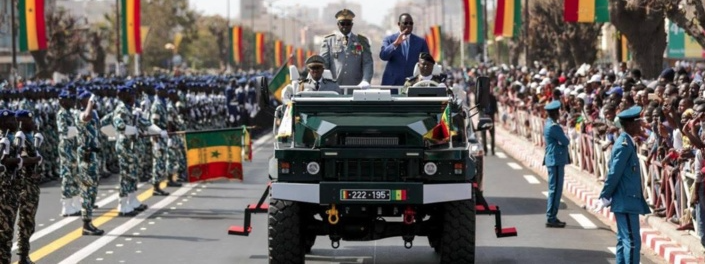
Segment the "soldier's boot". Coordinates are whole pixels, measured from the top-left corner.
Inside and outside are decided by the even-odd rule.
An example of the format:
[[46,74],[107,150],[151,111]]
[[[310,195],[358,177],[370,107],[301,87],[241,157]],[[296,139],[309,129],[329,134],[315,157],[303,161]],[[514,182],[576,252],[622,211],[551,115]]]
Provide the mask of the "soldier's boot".
[[137,215],[137,213],[134,209],[133,207],[128,204],[128,198],[126,197],[121,197],[123,198],[119,198],[118,213],[119,216],[124,217],[131,217]]
[[141,212],[147,209],[148,207],[147,205],[143,204],[138,200],[136,196],[136,192],[132,192],[134,193],[129,193],[128,198],[128,205],[129,205],[136,211]]
[[92,235],[99,236],[104,234],[104,230],[99,229],[94,226],[91,219],[84,219],[83,222],[84,222],[82,232],[83,235]]
[[73,198],[65,198],[61,199],[62,204],[62,208],[61,213],[63,217],[75,216],[79,216],[81,211],[75,207],[73,205]]
[[169,193],[162,190],[161,189],[159,183],[154,183],[153,185],[154,189],[153,192],[153,196],[168,196],[169,194]]
[[167,187],[181,187],[182,185],[183,184],[175,180],[176,176],[177,175],[171,175],[167,178],[169,179],[167,183]]
[[19,259],[18,264],[35,264],[30,258],[28,252],[20,252],[22,253],[18,253]]

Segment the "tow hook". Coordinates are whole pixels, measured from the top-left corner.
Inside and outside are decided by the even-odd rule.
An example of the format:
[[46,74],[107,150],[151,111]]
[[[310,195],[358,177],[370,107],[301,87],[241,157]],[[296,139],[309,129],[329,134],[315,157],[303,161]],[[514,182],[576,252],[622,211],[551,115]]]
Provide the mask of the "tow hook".
[[407,207],[404,211],[404,218],[403,220],[405,224],[409,225],[413,223],[416,212],[409,206],[407,206]]
[[411,249],[413,246],[413,244],[414,236],[405,236],[407,235],[403,236],[404,243],[404,247],[407,249]]
[[339,211],[336,209],[335,204],[331,204],[331,208],[325,212],[328,214],[328,222],[332,225],[334,225],[338,223],[339,221]]

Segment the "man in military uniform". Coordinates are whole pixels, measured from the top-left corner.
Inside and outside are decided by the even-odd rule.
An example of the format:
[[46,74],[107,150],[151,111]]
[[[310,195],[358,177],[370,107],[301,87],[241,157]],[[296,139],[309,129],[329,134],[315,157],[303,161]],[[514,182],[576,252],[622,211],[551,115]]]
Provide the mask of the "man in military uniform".
[[[412,86],[417,83],[425,81],[432,81],[439,84],[439,86],[445,87],[445,84],[443,84],[446,78],[442,75],[432,75],[435,63],[435,61],[432,56],[428,53],[423,52],[419,54],[418,65],[419,74],[415,76],[407,77],[403,88],[401,94],[407,94],[408,88]],[[432,83],[426,83],[425,86],[432,86]]]
[[617,223],[617,235],[616,264],[640,264],[640,257],[641,241],[639,215],[651,213],[643,195],[640,167],[637,152],[637,144],[633,138],[641,135],[641,123],[640,119],[641,107],[635,106],[618,113],[619,120],[623,130],[615,142],[609,162],[609,170],[602,190],[599,196],[598,208],[610,206]]
[[97,130],[93,116],[93,109],[95,100],[90,92],[84,91],[78,97],[82,110],[76,114],[76,125],[78,130],[77,141],[78,167],[78,180],[81,189],[82,203],[81,215],[84,223],[82,233],[84,235],[102,235],[104,231],[96,228],[92,223],[93,207],[97,193],[99,164],[97,160],[97,153],[100,149],[97,139]]
[[62,216],[78,216],[80,213],[80,208],[73,205],[73,198],[78,197],[79,193],[77,178],[77,164],[78,164],[76,152],[77,146],[76,140],[77,130],[71,108],[75,106],[74,97],[69,91],[65,90],[59,95],[61,108],[57,114],[57,118],[56,123],[60,138],[58,146],[61,171],[60,169],[62,197],[62,208],[61,212]]
[[331,70],[333,77],[339,85],[358,85],[364,88],[368,88],[373,75],[373,61],[370,48],[370,43],[368,38],[359,34],[355,34],[351,32],[355,15],[351,10],[343,9],[336,14],[337,24],[340,32],[325,36],[322,44],[320,54],[323,58],[325,62],[325,68]]
[[166,99],[167,93],[166,88],[163,84],[159,84],[155,88],[157,92],[157,98],[155,98],[152,104],[150,112],[152,125],[150,129],[150,134],[159,134],[159,136],[152,136],[152,177],[151,182],[154,188],[153,195],[158,196],[167,196],[170,194],[160,189],[160,182],[167,176],[166,167],[166,153],[168,148],[166,140],[168,139],[167,132],[163,129],[167,129],[167,122]]
[[14,142],[14,137],[17,127],[14,112],[4,109],[0,111],[0,152],[0,264],[11,264],[11,251],[17,213],[19,205],[19,191],[16,190],[21,187],[21,180],[16,178],[16,171],[22,164],[17,147]]
[[30,239],[35,230],[35,217],[38,209],[40,192],[39,185],[39,175],[37,166],[41,164],[42,159],[37,146],[41,144],[35,143],[34,129],[35,129],[33,113],[27,110],[19,110],[15,113],[15,117],[19,125],[19,129],[14,138],[14,142],[22,160],[22,165],[17,174],[19,188],[12,189],[19,193],[18,226],[18,254],[20,258],[20,263],[33,263],[29,257],[30,245]]
[[309,76],[308,78],[303,80],[300,85],[301,87],[299,91],[329,91],[336,92],[340,94],[342,93],[339,85],[332,80],[323,78],[323,74],[325,63],[324,58],[318,55],[313,55],[306,60],[306,66],[308,70]]
[[[178,187],[182,186],[182,184],[175,180],[181,179],[182,171],[185,172],[185,166],[182,167],[182,157],[185,157],[184,152],[184,146],[180,136],[176,135],[170,136],[167,144],[168,148],[167,152],[166,173],[169,180],[167,186]],[[184,124],[176,106],[179,101],[179,97],[176,90],[168,90],[168,95],[169,101],[167,102],[168,126],[167,131],[172,132],[181,131]]]
[[566,223],[559,220],[557,216],[563,189],[564,179],[565,174],[564,169],[565,165],[569,163],[568,147],[570,141],[565,134],[558,122],[560,115],[561,102],[556,100],[548,103],[544,107],[548,116],[544,130],[545,150],[544,164],[548,171],[548,182],[547,217],[546,227],[555,228],[561,228],[565,227]]
[[113,126],[118,133],[116,144],[116,151],[120,169],[120,173],[119,181],[120,185],[118,211],[119,216],[133,216],[140,211],[146,210],[147,206],[141,203],[136,197],[138,174],[138,157],[133,148],[139,133],[137,126],[142,127],[147,127],[151,124],[145,119],[140,116],[135,116],[131,110],[134,105],[134,92],[129,86],[120,86],[118,89],[119,102],[112,114],[112,122]]

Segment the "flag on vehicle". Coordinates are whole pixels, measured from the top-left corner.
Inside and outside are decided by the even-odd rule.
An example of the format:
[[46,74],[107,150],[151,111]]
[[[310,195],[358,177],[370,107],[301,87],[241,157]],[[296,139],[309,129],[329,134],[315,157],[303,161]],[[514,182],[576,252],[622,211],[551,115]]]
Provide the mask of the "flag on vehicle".
[[[273,77],[270,81],[268,86],[270,93],[277,101],[282,102],[282,97],[281,95],[284,88],[291,83],[291,80],[288,66],[287,64],[281,65]],[[286,61],[289,62],[290,58]]]
[[443,142],[447,142],[451,136],[456,134],[456,132],[451,121],[451,113],[450,104],[448,104],[444,110],[442,114],[440,122],[437,125],[424,135],[424,139],[428,139],[438,143]]
[[243,136],[246,132],[239,128],[229,128],[220,130],[208,131],[186,132],[186,140],[188,175],[189,182],[194,182],[222,178],[243,180],[242,155],[245,144]]
[[521,29],[521,0],[498,0],[497,3],[495,23],[494,32],[495,36],[501,36],[510,38],[514,38],[519,36],[519,32]]
[[564,0],[564,21],[569,22],[592,23],[600,23],[609,22],[609,0]]
[[121,13],[122,47],[122,55],[128,55],[141,54],[142,50],[141,33],[140,9],[141,4],[141,0],[121,0]]
[[292,135],[293,129],[292,131],[293,125],[293,107],[292,102],[289,102],[286,106],[284,115],[282,118],[281,123],[277,132],[276,138],[280,138],[289,137]]
[[243,48],[242,39],[242,27],[239,26],[235,26],[230,29],[230,53],[232,62],[239,64],[242,62],[242,46]]
[[47,44],[45,18],[44,5],[44,0],[21,0],[18,2],[19,18],[19,47],[21,52],[43,50],[47,49]]
[[482,0],[463,0],[463,4],[465,16],[464,25],[464,41],[468,43],[475,43],[473,44],[483,43],[484,41],[483,23],[484,21],[482,9]]

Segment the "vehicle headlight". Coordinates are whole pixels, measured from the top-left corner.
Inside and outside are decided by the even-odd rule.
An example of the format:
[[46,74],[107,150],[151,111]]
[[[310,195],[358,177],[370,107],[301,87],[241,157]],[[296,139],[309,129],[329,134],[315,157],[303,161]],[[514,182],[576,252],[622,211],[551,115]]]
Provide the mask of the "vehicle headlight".
[[312,175],[315,175],[319,173],[320,169],[320,165],[316,162],[309,162],[307,165],[307,172]]
[[438,171],[437,166],[435,163],[431,162],[427,162],[424,166],[424,172],[428,175],[433,175]]

